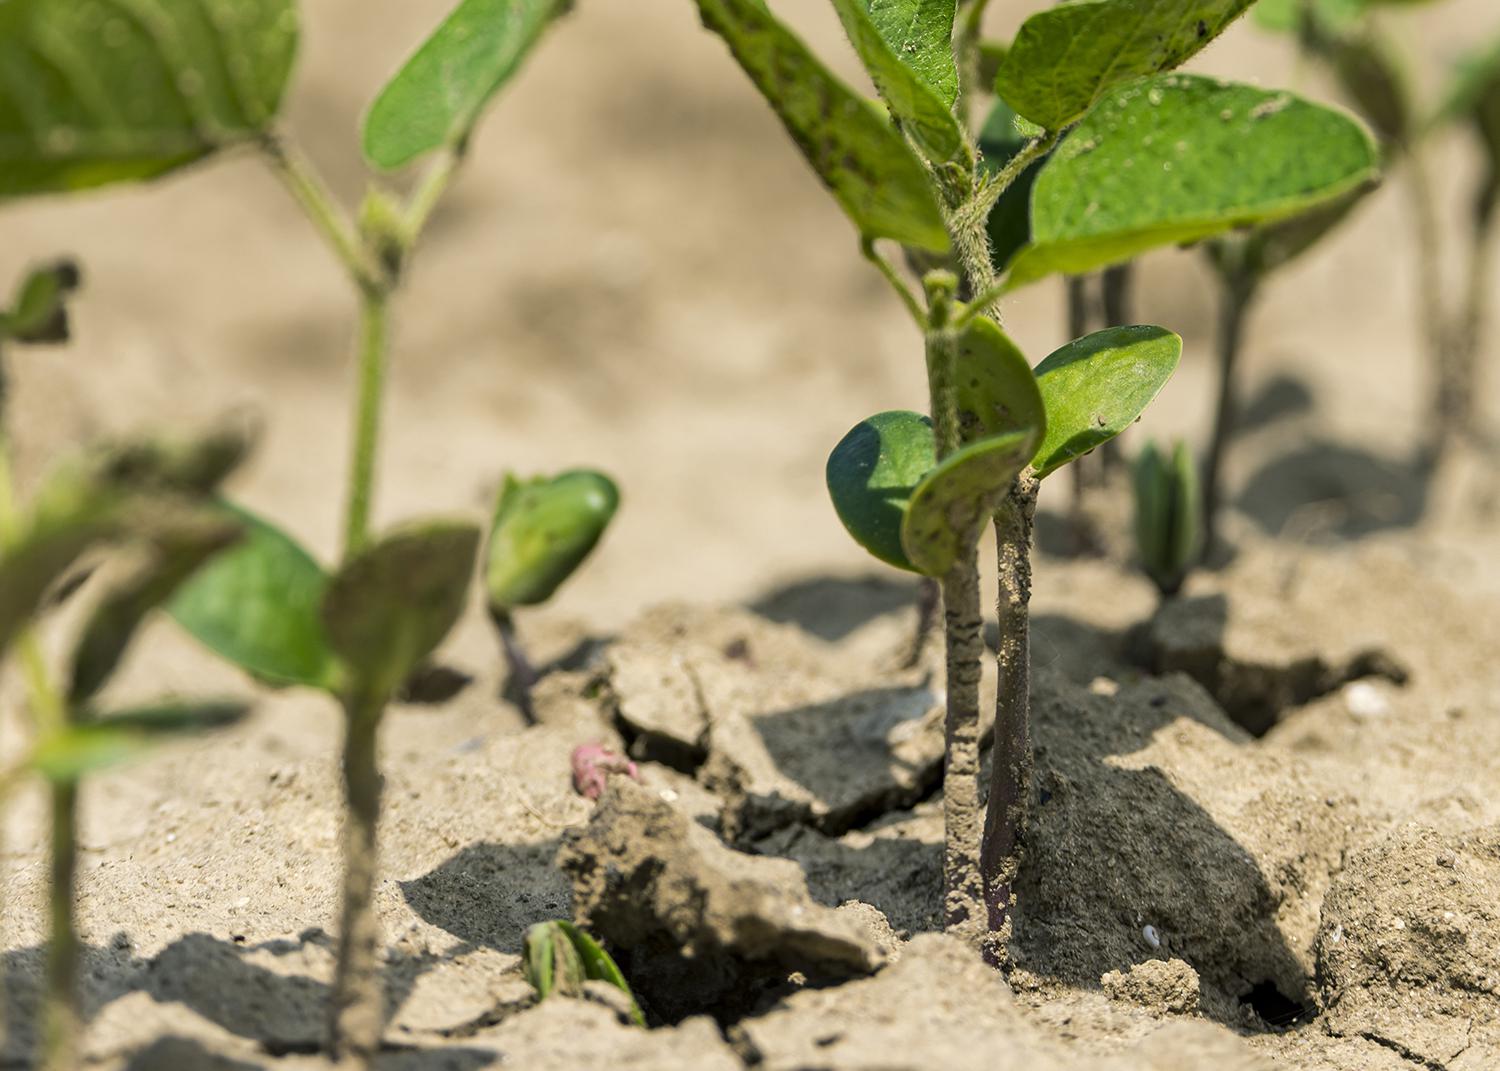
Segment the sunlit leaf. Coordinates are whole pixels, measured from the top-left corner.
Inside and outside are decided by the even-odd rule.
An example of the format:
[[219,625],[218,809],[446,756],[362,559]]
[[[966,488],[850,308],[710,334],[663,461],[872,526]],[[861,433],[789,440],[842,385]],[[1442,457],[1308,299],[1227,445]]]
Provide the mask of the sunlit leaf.
[[242,719],[249,710],[247,704],[231,701],[182,701],[140,707],[70,725],[45,737],[32,752],[28,764],[31,769],[54,783],[74,783],[87,774],[135,757],[167,739],[229,726]]
[[1028,453],[1036,448],[1045,430],[1046,420],[1045,408],[1033,371],[1018,347],[994,321],[978,316],[959,334],[955,378],[962,437],[967,443],[1024,430],[1031,437],[1025,448]]
[[983,527],[1004,498],[1014,480],[1029,461],[1036,436],[1028,429],[968,444],[943,460],[922,479],[912,494],[901,528],[901,540],[907,556],[917,571],[932,577],[944,577],[959,559],[974,548]]
[[522,482],[508,475],[497,500],[485,562],[485,586],[490,605],[498,611],[545,602],[591,553],[618,509],[619,493],[615,483],[602,473],[582,469]]

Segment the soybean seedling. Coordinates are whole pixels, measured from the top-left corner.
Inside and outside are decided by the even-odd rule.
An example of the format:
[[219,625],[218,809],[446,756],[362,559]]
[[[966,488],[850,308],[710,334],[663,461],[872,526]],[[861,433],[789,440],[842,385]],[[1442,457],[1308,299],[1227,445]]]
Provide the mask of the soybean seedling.
[[1137,551],[1143,569],[1156,585],[1163,599],[1176,595],[1199,557],[1203,531],[1199,478],[1195,460],[1186,443],[1178,441],[1169,455],[1162,454],[1154,442],[1148,442],[1133,462],[1134,520]]
[[[316,171],[276,124],[298,44],[296,0],[244,0],[206,5],[198,0],[156,0],[147,19],[88,0],[8,0],[0,6],[0,38],[15,45],[0,54],[0,198],[65,191],[159,176],[232,148],[255,150],[282,180],[347,273],[359,301],[358,372],[341,562],[331,575],[270,522],[241,514],[246,540],[197,576],[172,601],[173,614],[197,639],[265,682],[316,687],[336,697],[345,712],[343,767],[346,804],[343,899],[329,1046],[333,1055],[367,1065],[379,1045],[383,1022],[378,930],[371,909],[379,796],[377,731],[386,703],[411,670],[445,637],[461,609],[480,539],[477,526],[429,521],[372,539],[370,525],[387,356],[389,306],[410,256],[458,169],[482,113],[548,27],[569,6],[567,0],[463,0],[382,90],[364,120],[362,146],[369,163],[385,172],[427,156],[434,160],[405,201],[373,182],[356,219],[337,203]],[[67,63],[52,61],[60,42],[66,42]]]
[[[829,457],[828,481],[837,512],[856,539],[882,560],[941,580],[947,653],[945,914],[946,924],[1001,960],[1012,925],[1015,881],[1031,795],[1028,628],[1031,524],[1040,480],[1110,439],[1136,419],[1176,367],[1181,340],[1159,327],[1118,327],[1071,342],[1033,370],[999,325],[994,305],[1005,291],[1047,276],[1099,271],[1156,245],[1197,241],[1235,227],[1281,217],[1330,193],[1316,159],[1293,168],[1288,136],[1368,140],[1348,119],[1289,97],[1206,79],[1161,75],[1205,46],[1249,6],[1250,0],[1207,0],[1171,7],[1147,0],[1083,0],[1033,14],[998,64],[994,89],[1015,115],[1013,153],[983,163],[967,124],[986,55],[978,41],[985,0],[832,1],[884,105],[876,110],[840,80],[759,0],[696,0],[704,24],[720,35],[859,232],[862,252],[890,283],[924,337],[930,413],[886,412],[857,425]],[[982,653],[977,539],[992,516],[998,535],[1001,634],[993,780],[981,833],[978,688]],[[877,247],[882,239],[905,245],[910,262],[931,266],[916,294]],[[996,249],[991,219],[997,210],[1011,214],[1010,248]]]
[[[14,649],[24,675],[32,738],[16,764],[0,771],[0,802],[20,780],[37,775],[47,783],[51,808],[50,937],[45,971],[40,1066],[46,1071],[69,1071],[78,1065],[78,1040],[82,1025],[77,992],[79,950],[74,918],[77,877],[77,819],[80,782],[88,773],[135,755],[160,739],[228,724],[244,716],[244,704],[174,700],[105,712],[96,698],[124,656],[141,622],[191,574],[240,536],[238,526],[204,501],[241,459],[248,442],[235,431],[218,432],[192,442],[127,442],[93,450],[62,465],[45,479],[25,510],[17,506],[11,480],[5,417],[10,399],[0,392],[0,657]],[[130,549],[135,567],[98,600],[75,644],[66,688],[56,685],[34,630],[52,591],[85,556],[104,545]],[[78,272],[61,263],[29,274],[10,309],[0,312],[0,382],[5,382],[5,345],[61,344],[68,339],[67,295],[78,285]]]
[[517,634],[513,617],[517,608],[544,604],[589,556],[611,522],[620,502],[618,488],[608,476],[592,470],[571,470],[552,477],[537,477],[523,481],[507,473],[496,501],[484,566],[484,581],[490,617],[497,630],[509,671],[509,685],[526,719],[535,719],[530,693],[538,675]]
[[536,992],[539,1001],[547,999],[555,993],[572,997],[582,997],[588,981],[603,982],[621,991],[627,999],[631,1020],[637,1025],[645,1027],[645,1018],[623,974],[615,962],[596,940],[571,922],[559,920],[536,924],[528,928],[525,935],[522,956],[523,973]]
[[[1423,458],[1429,463],[1439,463],[1454,444],[1479,437],[1477,402],[1483,396],[1480,354],[1489,308],[1496,209],[1500,188],[1500,42],[1490,44],[1456,66],[1443,104],[1435,110],[1421,103],[1406,72],[1407,62],[1382,28],[1383,10],[1410,7],[1429,0],[1265,0],[1257,6],[1257,21],[1268,30],[1294,33],[1301,53],[1328,69],[1348,101],[1378,133],[1391,164],[1402,166],[1417,252],[1417,300],[1429,382]],[[1456,125],[1476,137],[1483,168],[1473,188],[1463,284],[1453,290],[1462,296],[1456,306],[1448,300],[1444,279],[1441,213],[1431,173],[1431,136]]]

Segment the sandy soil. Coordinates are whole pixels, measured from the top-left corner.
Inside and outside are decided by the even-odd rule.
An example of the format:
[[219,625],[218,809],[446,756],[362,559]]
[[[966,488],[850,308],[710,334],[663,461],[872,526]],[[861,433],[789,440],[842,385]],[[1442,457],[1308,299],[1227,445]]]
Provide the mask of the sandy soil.
[[[441,656],[474,680],[449,702],[395,708],[383,736],[388,799],[379,907],[389,947],[389,1068],[913,1068],[1137,1068],[1476,1069],[1500,1066],[1500,790],[1499,612],[1494,458],[1465,456],[1433,482],[1411,478],[1422,383],[1400,181],[1392,180],[1327,247],[1292,268],[1257,310],[1246,367],[1255,420],[1232,456],[1234,558],[1162,610],[1120,547],[1098,560],[1057,557],[1056,524],[1043,524],[1035,609],[1040,789],[1014,971],[1001,978],[934,933],[941,837],[937,726],[941,675],[900,669],[914,588],[868,566],[837,525],[820,484],[825,452],[854,421],[923,397],[914,336],[830,205],[687,3],[592,0],[550,40],[487,127],[402,297],[378,516],[483,509],[502,470],[607,464],[625,488],[622,516],[587,572],[522,626],[558,670],[546,679],[536,727],[502,699],[498,655],[481,614],[470,614]],[[257,161],[239,158],[147,188],[0,212],[0,280],[59,251],[79,255],[89,272],[72,348],[13,359],[23,480],[66,447],[107,430],[257,407],[267,419],[263,447],[234,490],[326,554],[334,548],[345,447],[351,298],[335,267]],[[337,872],[336,712],[316,695],[262,694],[255,718],[226,738],[176,748],[87,787],[82,902],[89,1061],[100,1068],[317,1068]],[[289,127],[351,200],[361,184],[351,131],[364,101],[446,4],[320,0],[311,10]],[[4,816],[5,1067],[29,1067],[43,941],[44,811],[29,794]],[[517,957],[526,924],[576,913],[614,943],[660,1027],[629,1029],[606,998],[531,1006]],[[1149,258],[1138,313],[1185,335],[1185,366],[1139,432],[1203,434],[1207,416],[1213,294],[1193,252]],[[115,688],[120,697],[246,689],[165,623],[153,627]],[[1320,91],[1274,42],[1241,25],[1202,59],[1200,69]],[[584,741],[632,749],[643,776],[596,807],[571,789],[568,754]],[[1496,19],[1485,0],[1453,0],[1404,37],[1430,59],[1447,59]],[[1011,298],[1006,323],[1037,358],[1061,341],[1060,286]],[[621,875],[653,844],[675,880],[604,881],[587,862],[613,858]],[[823,4],[782,4],[826,50],[853,71]],[[1468,157],[1445,142],[1439,170],[1458,227]],[[995,0],[998,32],[1016,24],[1029,6]],[[693,948],[691,985],[662,950]]]

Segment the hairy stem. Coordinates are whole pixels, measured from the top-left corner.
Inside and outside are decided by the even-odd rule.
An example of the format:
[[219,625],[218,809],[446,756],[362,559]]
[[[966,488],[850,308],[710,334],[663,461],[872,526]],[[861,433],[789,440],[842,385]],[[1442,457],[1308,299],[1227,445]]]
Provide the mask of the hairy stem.
[[77,854],[76,837],[78,788],[74,783],[58,783],[51,787],[52,826],[50,888],[50,939],[46,963],[46,991],[43,1014],[42,1071],[73,1071],[79,1064],[79,1044],[82,1022],[78,1007],[78,962],[79,946],[75,922]]
[[947,224],[963,275],[964,291],[983,314],[999,320],[994,304],[1000,293],[987,226],[990,212],[1000,197],[1030,166],[1047,153],[1056,142],[1057,134],[1049,132],[1029,142],[995,174],[978,181],[973,196],[949,213]]
[[386,372],[388,343],[388,298],[382,293],[362,294],[358,354],[358,384],[351,465],[349,472],[344,532],[344,553],[347,557],[359,551],[368,540]]
[[994,520],[997,540],[999,643],[997,655],[998,674],[991,781],[980,854],[980,862],[989,935],[983,951],[993,963],[1004,962],[1014,927],[1015,888],[1030,810],[1033,776],[1030,706],[1029,604],[1032,584],[1031,549],[1038,481],[1028,472],[1019,477]]
[[1205,463],[1202,490],[1204,534],[1202,555],[1206,558],[1218,545],[1222,490],[1223,465],[1228,446],[1234,435],[1238,409],[1237,368],[1243,341],[1245,321],[1254,293],[1253,284],[1232,272],[1221,277],[1217,338],[1218,392],[1209,450]]
[[380,1045],[384,1024],[384,996],[381,978],[379,922],[372,907],[378,861],[377,833],[382,786],[378,765],[378,729],[383,703],[367,696],[346,700],[346,720],[342,770],[346,809],[342,838],[343,878],[338,957],[331,1006],[330,1054],[337,1060],[369,1068]]
[[528,723],[535,724],[537,719],[531,694],[539,676],[518,636],[512,616],[508,611],[491,609],[491,618],[499,636],[508,671],[507,687]]

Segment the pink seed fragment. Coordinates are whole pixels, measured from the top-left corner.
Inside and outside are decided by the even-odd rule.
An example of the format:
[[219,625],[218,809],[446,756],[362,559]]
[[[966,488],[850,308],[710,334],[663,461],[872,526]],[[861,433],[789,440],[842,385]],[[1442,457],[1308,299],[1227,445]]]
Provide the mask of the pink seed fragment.
[[635,763],[624,756],[610,750],[599,744],[584,744],[575,748],[571,754],[572,777],[575,790],[590,800],[597,800],[605,790],[608,774],[623,774],[639,782],[638,770]]

